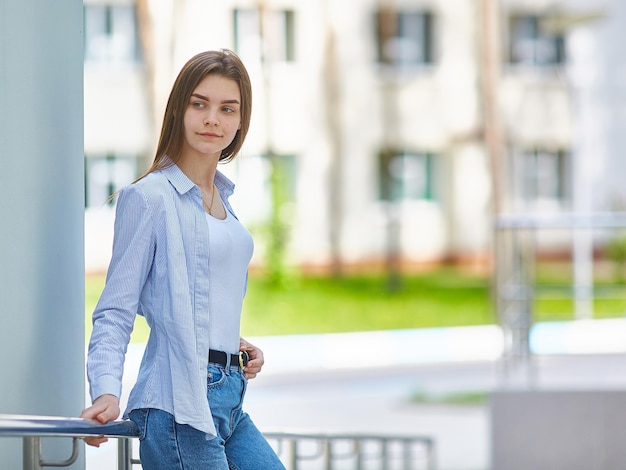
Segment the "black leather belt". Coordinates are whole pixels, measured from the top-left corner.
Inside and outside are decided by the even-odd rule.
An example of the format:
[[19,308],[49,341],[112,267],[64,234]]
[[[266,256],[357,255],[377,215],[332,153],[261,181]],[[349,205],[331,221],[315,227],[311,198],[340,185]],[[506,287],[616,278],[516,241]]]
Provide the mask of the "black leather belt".
[[208,357],[209,362],[221,365],[221,366],[226,367],[229,365],[234,366],[238,366],[243,369],[247,364],[249,360],[249,355],[247,351],[242,351],[238,354],[228,354],[222,351],[210,349]]

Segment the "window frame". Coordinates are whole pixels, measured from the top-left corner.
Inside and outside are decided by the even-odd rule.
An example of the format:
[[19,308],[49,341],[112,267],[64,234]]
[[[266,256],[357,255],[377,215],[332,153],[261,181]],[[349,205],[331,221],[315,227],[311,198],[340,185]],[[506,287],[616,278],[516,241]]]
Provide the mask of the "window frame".
[[[138,177],[138,170],[140,162],[140,155],[129,153],[122,153],[108,152],[106,153],[91,153],[85,154],[84,174],[85,195],[85,208],[96,207],[103,205],[114,205],[114,200],[110,197],[121,188],[130,183]],[[106,178],[98,180],[94,170],[100,164]],[[105,189],[106,194],[96,189]]]
[[[565,66],[567,62],[566,45],[566,35],[554,33],[543,30],[542,25],[545,16],[537,13],[519,12],[512,12],[508,17],[508,43],[506,61],[510,67],[522,67],[538,69],[557,68]],[[549,48],[552,59],[542,59],[540,54],[542,45],[547,51]],[[531,52],[521,53],[517,49],[524,47],[522,40],[530,45]],[[530,35],[517,34],[514,32],[520,28],[531,31]],[[522,22],[527,22],[526,26],[522,25],[515,26]]]
[[[141,48],[137,8],[134,3],[84,3],[83,8],[84,40],[84,61],[86,65],[122,65],[135,66],[141,62]],[[126,14],[130,13],[132,28],[130,35],[130,43],[123,54],[115,53],[115,37],[117,29],[115,25],[116,11],[118,16],[124,9]],[[102,30],[94,34],[89,33],[91,23],[89,10],[96,10],[101,9],[101,22]],[[98,51],[94,44],[97,40],[104,45],[104,51]],[[93,20],[97,16],[92,16]]]
[[[436,60],[436,14],[429,8],[412,8],[389,10],[391,9],[379,8],[374,13],[374,31],[376,63],[382,66],[399,68],[403,69],[412,68],[429,67],[435,64]],[[389,50],[411,50],[406,44],[417,44],[419,50],[413,58],[398,58],[399,54],[390,53]],[[412,35],[407,33],[413,16],[413,27],[419,24],[417,33]],[[384,15],[390,15],[386,19]]]
[[[278,35],[281,39],[281,43],[279,47],[273,48],[265,59],[272,63],[292,63],[296,61],[296,15],[293,9],[283,8],[285,9],[275,9],[264,11],[264,15],[273,15],[273,17],[264,16],[264,28],[268,21],[280,24],[282,25],[282,30]],[[243,50],[241,28],[241,22],[239,18],[242,13],[255,15],[257,27],[254,32],[248,34],[244,37],[254,36],[257,40],[260,48],[259,13],[259,8],[235,8],[232,10],[233,32],[233,49],[241,56],[247,55]],[[261,57],[262,50],[259,49],[256,54]],[[269,53],[265,50],[265,54]]]
[[[440,155],[434,152],[405,150],[384,150],[378,153],[378,200],[387,202],[414,201],[437,202],[439,198],[439,187],[438,182],[440,159]],[[410,179],[411,171],[404,171],[413,164],[417,171],[413,171],[413,180],[423,178],[422,184],[418,181],[412,185]],[[400,166],[395,173],[401,177],[394,176],[393,165],[400,161]]]
[[[532,207],[547,204],[557,204],[561,207],[568,205],[571,201],[572,156],[571,152],[563,148],[551,149],[539,146],[523,149],[517,153],[513,167],[515,198],[525,206]],[[548,175],[541,175],[540,171],[545,171],[546,164],[540,161],[546,157],[551,157],[556,160],[553,164],[555,171]],[[553,190],[548,194],[542,187],[546,181],[552,182]]]

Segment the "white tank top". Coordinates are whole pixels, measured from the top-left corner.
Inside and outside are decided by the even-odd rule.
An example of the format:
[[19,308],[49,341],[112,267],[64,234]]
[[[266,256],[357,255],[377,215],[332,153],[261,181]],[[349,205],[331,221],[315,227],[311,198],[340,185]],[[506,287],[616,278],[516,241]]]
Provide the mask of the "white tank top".
[[249,231],[226,209],[226,217],[223,221],[206,213],[209,232],[209,313],[209,343],[211,348],[233,354],[239,353],[240,328],[242,305],[245,292],[248,266],[253,252],[253,241]]

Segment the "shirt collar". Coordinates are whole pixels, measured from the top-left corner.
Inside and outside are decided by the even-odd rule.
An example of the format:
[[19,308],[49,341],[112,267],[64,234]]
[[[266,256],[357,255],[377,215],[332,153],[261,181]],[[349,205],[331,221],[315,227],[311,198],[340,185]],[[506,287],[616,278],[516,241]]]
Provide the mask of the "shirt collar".
[[231,180],[218,170],[217,169],[214,181],[218,190],[219,190],[221,194],[227,198],[232,195],[234,191],[235,185]]
[[[160,171],[162,172],[174,187],[180,194],[186,193],[196,186],[175,163],[173,163]],[[233,194],[235,185],[231,180],[218,170],[217,169],[214,181],[218,190],[226,197],[228,197]]]

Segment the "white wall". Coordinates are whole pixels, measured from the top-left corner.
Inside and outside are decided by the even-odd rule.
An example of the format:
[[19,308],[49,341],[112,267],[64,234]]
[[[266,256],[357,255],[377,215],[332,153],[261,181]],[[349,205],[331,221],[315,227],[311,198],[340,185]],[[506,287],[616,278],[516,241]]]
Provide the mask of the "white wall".
[[[384,135],[382,81],[375,63],[373,16],[379,2],[372,0],[317,1],[267,0],[266,7],[293,8],[296,13],[296,63],[272,65],[268,73],[269,95],[265,93],[264,77],[258,63],[248,62],[254,89],[254,111],[249,137],[238,160],[222,169],[238,183],[235,205],[244,222],[257,223],[268,213],[268,195],[257,175],[264,173],[257,157],[270,142],[277,153],[298,155],[297,201],[292,210],[290,260],[321,265],[329,261],[329,187],[330,149],[323,76],[327,25],[335,29],[339,69],[341,154],[344,178],[340,195],[345,217],[340,239],[346,261],[358,263],[385,256],[385,209],[378,199],[377,155],[386,137],[410,150],[435,152],[441,156],[440,197],[434,202],[417,201],[402,203],[402,251],[409,261],[435,260],[445,256],[476,257],[488,254],[491,241],[489,165],[482,142],[482,106],[480,94],[480,16],[477,2],[418,0],[395,1],[395,6],[430,7],[436,16],[436,65],[401,80],[396,99],[400,122]],[[621,157],[623,80],[620,36],[624,4],[611,0],[607,22],[576,26],[568,40],[568,55],[573,63],[565,70],[541,74],[512,72],[505,65],[500,96],[508,149],[542,147],[572,149],[579,174],[587,179],[574,187],[581,194],[593,193],[593,208],[602,209],[623,193],[619,169],[626,165]],[[205,2],[149,2],[156,36],[156,122],[160,117],[176,72],[191,55],[206,48],[233,47],[232,8],[257,4],[253,2],[226,1],[209,8]],[[112,139],[120,146],[141,149],[156,138],[142,122],[141,98],[124,98],[136,124],[125,131],[114,122]],[[86,147],[102,147],[100,131],[111,112],[92,120],[96,98],[86,94]],[[503,34],[509,11],[552,12],[553,2],[546,0],[503,0],[502,5]],[[560,2],[566,12],[587,12],[604,6],[609,0]],[[107,84],[99,78],[103,96],[121,97],[142,85],[139,78],[121,94],[115,82]],[[92,77],[86,76],[86,89],[90,91]]]

